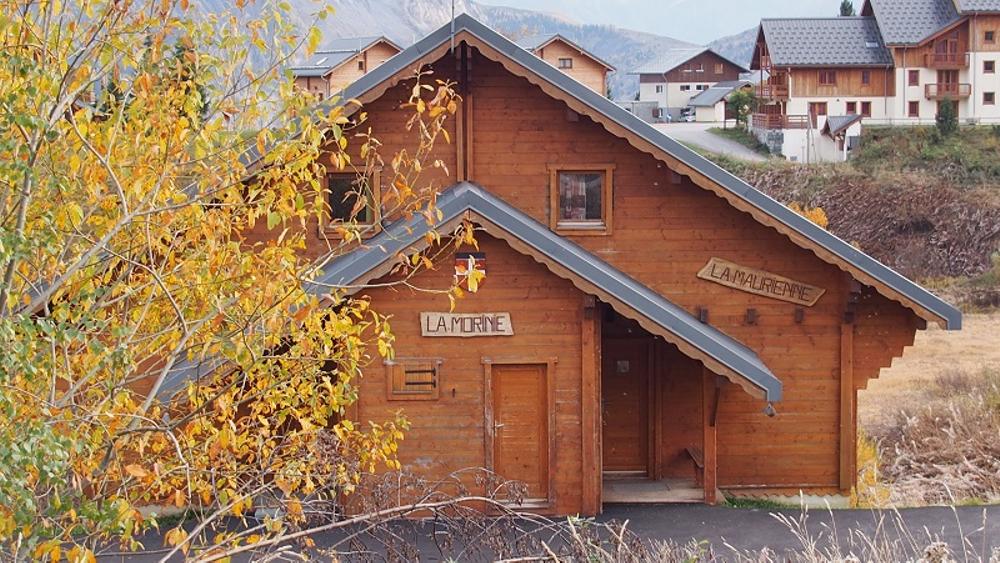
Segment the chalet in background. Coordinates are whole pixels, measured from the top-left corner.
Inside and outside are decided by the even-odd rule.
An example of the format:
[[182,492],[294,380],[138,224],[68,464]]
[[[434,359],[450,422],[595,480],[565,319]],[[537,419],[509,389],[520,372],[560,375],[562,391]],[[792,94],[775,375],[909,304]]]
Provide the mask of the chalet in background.
[[664,120],[668,114],[673,120],[680,119],[682,110],[688,106],[691,99],[719,83],[738,80],[748,69],[726,58],[709,48],[704,47],[667,49],[652,61],[641,66],[630,73],[639,76],[639,102],[656,102],[657,109],[656,117]]
[[866,0],[860,16],[832,18],[792,18],[762,19],[750,68],[760,72],[758,95],[763,103],[753,121],[753,130],[773,151],[799,161],[832,160],[843,159],[858,140],[861,128],[836,140],[823,135],[828,117],[860,116],[863,124],[906,125],[933,124],[941,103],[953,103],[962,123],[981,124],[1000,123],[1000,109],[995,101],[1000,84],[995,68],[1000,57],[1000,0]]
[[608,73],[616,71],[614,67],[566,38],[558,34],[544,34],[528,36],[516,41],[518,45],[599,93],[606,95],[608,91],[607,79]]
[[317,51],[303,64],[290,69],[298,87],[315,94],[321,100],[329,97],[401,51],[402,49],[384,36],[335,39],[327,48]]
[[[453,143],[436,149],[446,168],[425,169],[425,181],[445,186],[438,200],[439,222],[387,215],[376,203],[361,218],[374,228],[366,244],[328,265],[311,292],[324,295],[332,287],[353,288],[393,320],[395,358],[383,362],[374,348],[360,384],[359,401],[347,415],[360,422],[384,420],[401,409],[413,424],[398,452],[403,467],[429,477],[443,477],[462,468],[484,467],[527,484],[526,506],[549,514],[597,514],[606,502],[718,501],[719,493],[776,497],[809,494],[843,498],[855,483],[856,396],[929,322],[958,330],[962,315],[945,302],[653,128],[596,91],[470,17],[463,14],[346,87],[343,98],[360,100],[385,154],[413,149],[399,101],[407,99],[416,69],[431,68],[436,78],[456,80],[464,99],[447,127]],[[446,236],[466,220],[476,225],[478,248],[457,247],[447,237],[434,252],[436,267],[419,273],[405,286],[391,286],[398,258],[427,248],[430,227]],[[327,174],[331,216],[306,228],[307,253],[321,256],[337,222],[351,214],[355,175]],[[469,266],[486,274],[477,293],[468,293],[452,311],[442,294],[414,289],[444,290]],[[374,169],[361,183],[377,203],[389,171]],[[260,224],[254,236],[262,240],[277,235]]]

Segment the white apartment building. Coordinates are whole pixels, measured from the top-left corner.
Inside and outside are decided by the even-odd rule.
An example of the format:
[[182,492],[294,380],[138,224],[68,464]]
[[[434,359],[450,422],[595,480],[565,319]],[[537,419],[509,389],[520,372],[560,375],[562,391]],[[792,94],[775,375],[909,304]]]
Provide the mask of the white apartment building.
[[682,108],[688,107],[692,98],[721,82],[730,82],[739,79],[741,74],[748,72],[746,68],[720,55],[711,49],[702,47],[670,49],[664,52],[656,59],[629,73],[639,76],[639,102],[655,102],[661,114],[669,113],[675,118]]

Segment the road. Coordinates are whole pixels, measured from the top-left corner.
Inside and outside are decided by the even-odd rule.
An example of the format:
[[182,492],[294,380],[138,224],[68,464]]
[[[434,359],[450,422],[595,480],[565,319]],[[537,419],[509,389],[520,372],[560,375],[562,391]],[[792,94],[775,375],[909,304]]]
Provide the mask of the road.
[[706,150],[749,161],[763,161],[767,159],[758,153],[736,142],[714,134],[707,130],[713,127],[721,127],[719,123],[694,123],[679,122],[675,123],[654,124],[655,128],[675,139],[686,144],[695,145]]

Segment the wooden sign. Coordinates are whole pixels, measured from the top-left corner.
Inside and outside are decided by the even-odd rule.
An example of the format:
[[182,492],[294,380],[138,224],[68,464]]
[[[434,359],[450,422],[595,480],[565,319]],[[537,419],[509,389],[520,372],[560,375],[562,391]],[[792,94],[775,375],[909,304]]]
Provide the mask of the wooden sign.
[[713,257],[696,275],[700,278],[739,290],[754,294],[812,307],[825,292],[825,289],[820,288],[764,271],[743,266],[718,258]]
[[482,313],[460,314],[432,312],[420,312],[421,334],[426,337],[476,337],[499,336],[514,336],[510,314],[506,312],[496,313]]

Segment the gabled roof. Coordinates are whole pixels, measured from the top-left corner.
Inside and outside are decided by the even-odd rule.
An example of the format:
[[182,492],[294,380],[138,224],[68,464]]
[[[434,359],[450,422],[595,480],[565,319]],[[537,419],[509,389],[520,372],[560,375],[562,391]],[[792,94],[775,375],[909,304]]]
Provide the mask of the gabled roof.
[[677,345],[684,352],[745,388],[750,393],[769,401],[779,401],[783,385],[752,350],[710,325],[701,322],[685,310],[565,237],[560,236],[518,209],[478,186],[463,182],[441,193],[436,205],[442,216],[436,225],[429,225],[423,214],[415,214],[411,219],[397,221],[367,243],[364,249],[356,250],[335,260],[307,291],[320,296],[330,293],[330,288],[357,287],[384,274],[396,261],[399,253],[409,253],[414,246],[425,244],[425,235],[432,229],[445,233],[452,224],[467,218],[480,225],[491,235],[509,241],[516,250],[529,255],[550,269],[554,274],[569,280],[582,291],[599,297],[625,316],[637,321],[649,331]]
[[[623,108],[528,52],[467,14],[461,14],[454,21],[443,26],[344,89],[342,100],[365,100],[376,97],[409,74],[416,64],[431,56],[439,57],[447,52],[454,33],[462,35],[479,48],[506,58],[507,68],[540,87],[549,95],[561,100],[572,109],[590,117],[613,133],[627,138],[632,145],[666,163],[680,174],[688,175],[695,184],[718,195],[735,207],[789,238],[794,244],[812,251],[817,257],[849,273],[857,280],[909,308],[924,319],[939,323],[947,329],[960,329],[962,315],[958,310],[920,286],[738,178],[689,148],[671,138]],[[326,114],[330,105],[347,103],[334,100],[318,103],[315,111]],[[252,148],[245,159],[251,164],[260,158]]]
[[[910,45],[917,44],[960,19],[954,0],[868,0],[862,9],[862,13],[871,14],[875,17],[884,41],[890,45]],[[957,0],[961,3],[997,3],[997,0]]]
[[828,117],[821,132],[822,133],[834,138],[840,133],[844,131],[855,123],[861,121],[863,116],[856,114],[848,114],[850,115],[838,116],[832,116]]
[[761,19],[760,32],[764,37],[773,67],[812,67],[816,66],[859,67],[885,67],[894,64],[891,53],[882,40],[877,23],[873,17],[857,16],[853,17]]
[[664,50],[658,57],[640,66],[628,74],[666,74],[692,59],[704,53],[709,52],[737,67],[741,73],[750,71],[743,65],[735,62],[712,49],[707,47],[683,47]]
[[955,0],[959,10],[964,14],[975,13],[995,13],[1000,12],[1000,0]]
[[293,75],[299,77],[321,77],[331,72],[358,54],[383,41],[398,51],[403,49],[384,36],[368,36],[364,37],[333,39],[323,50],[318,50],[302,64],[290,68]]
[[693,107],[710,107],[725,99],[730,93],[739,88],[751,84],[751,81],[727,81],[718,83],[703,91],[690,99],[689,105]]
[[603,66],[610,71],[616,71],[615,67],[605,61],[590,51],[585,49],[576,43],[557,33],[551,33],[547,34],[539,34],[527,36],[516,41],[517,45],[528,51],[534,52],[544,48],[551,43],[558,40],[562,42]]

